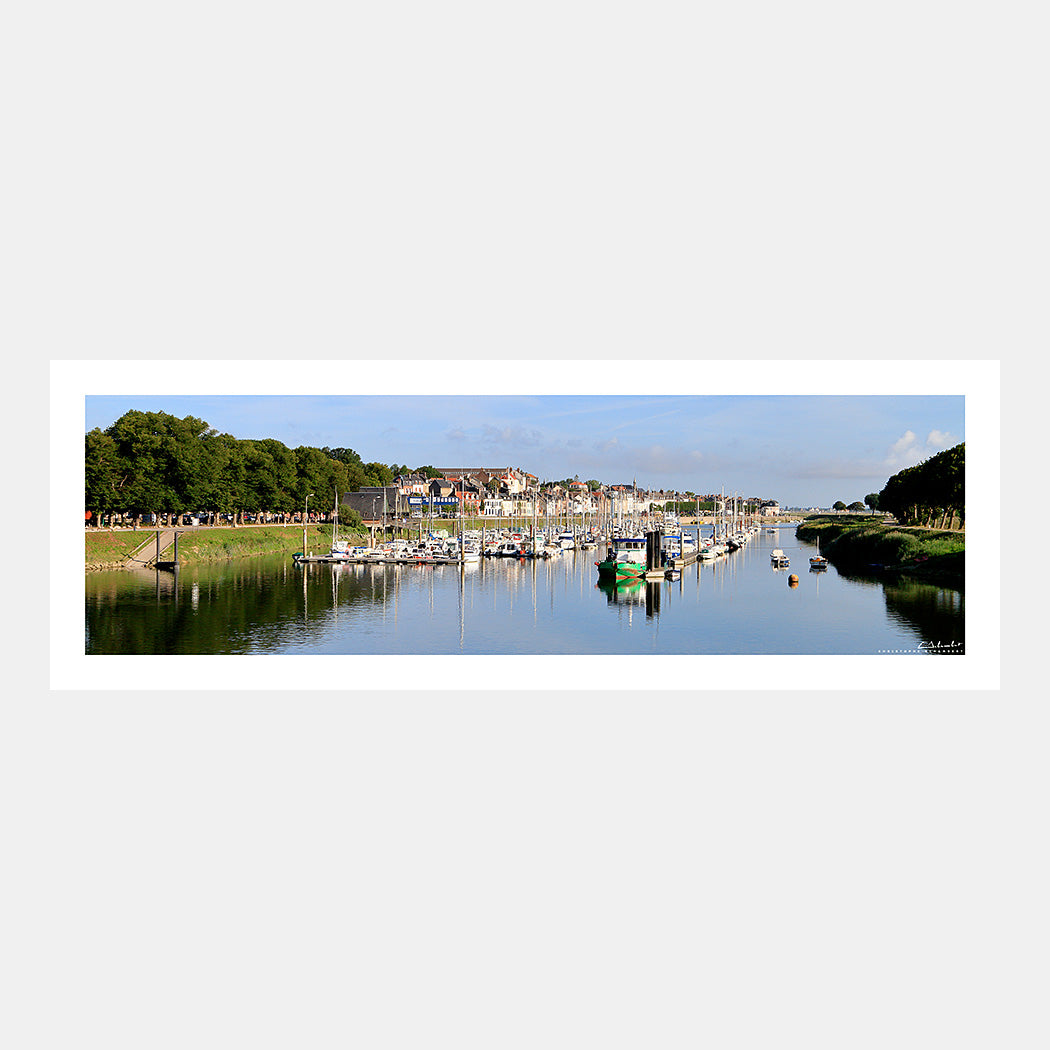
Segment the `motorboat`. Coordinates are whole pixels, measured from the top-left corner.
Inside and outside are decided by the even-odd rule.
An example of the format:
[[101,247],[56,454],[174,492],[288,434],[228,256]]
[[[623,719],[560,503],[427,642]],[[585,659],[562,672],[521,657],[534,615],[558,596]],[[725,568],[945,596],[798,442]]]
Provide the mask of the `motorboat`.
[[619,582],[644,580],[646,571],[647,540],[645,536],[614,537],[606,557],[603,561],[594,563],[598,567],[599,582]]

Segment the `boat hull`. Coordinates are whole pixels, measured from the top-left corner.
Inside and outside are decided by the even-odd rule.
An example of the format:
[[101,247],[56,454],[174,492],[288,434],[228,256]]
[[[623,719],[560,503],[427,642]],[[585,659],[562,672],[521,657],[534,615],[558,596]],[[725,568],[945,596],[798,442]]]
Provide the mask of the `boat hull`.
[[599,581],[633,581],[645,579],[646,567],[644,563],[613,561],[605,561],[596,563],[598,570]]

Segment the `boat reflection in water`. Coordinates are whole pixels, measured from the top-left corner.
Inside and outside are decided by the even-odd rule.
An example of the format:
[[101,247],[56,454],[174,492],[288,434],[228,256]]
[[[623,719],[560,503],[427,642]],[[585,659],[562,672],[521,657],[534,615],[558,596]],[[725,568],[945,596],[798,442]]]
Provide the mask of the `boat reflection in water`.
[[647,618],[658,616],[660,612],[660,601],[661,583],[639,580],[623,582],[602,581],[596,584],[596,588],[605,594],[609,605],[624,606],[635,608],[644,606]]

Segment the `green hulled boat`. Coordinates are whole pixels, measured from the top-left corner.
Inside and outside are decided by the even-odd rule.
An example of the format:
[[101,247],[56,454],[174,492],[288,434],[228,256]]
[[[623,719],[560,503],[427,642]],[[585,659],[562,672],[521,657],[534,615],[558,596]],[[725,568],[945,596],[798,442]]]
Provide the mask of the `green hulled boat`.
[[646,537],[614,537],[605,560],[595,563],[598,569],[598,578],[600,582],[621,582],[643,580],[646,572]]

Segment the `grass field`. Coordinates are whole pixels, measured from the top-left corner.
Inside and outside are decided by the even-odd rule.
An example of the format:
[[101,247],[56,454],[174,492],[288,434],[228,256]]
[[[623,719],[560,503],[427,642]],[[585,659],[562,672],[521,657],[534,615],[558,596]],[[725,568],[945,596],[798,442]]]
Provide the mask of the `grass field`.
[[144,531],[113,530],[85,531],[85,562],[87,567],[116,564],[142,546],[151,534]]

